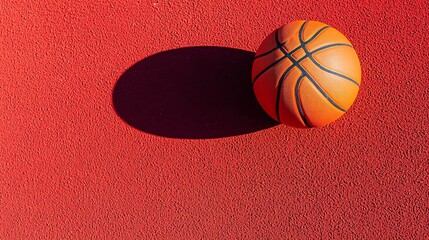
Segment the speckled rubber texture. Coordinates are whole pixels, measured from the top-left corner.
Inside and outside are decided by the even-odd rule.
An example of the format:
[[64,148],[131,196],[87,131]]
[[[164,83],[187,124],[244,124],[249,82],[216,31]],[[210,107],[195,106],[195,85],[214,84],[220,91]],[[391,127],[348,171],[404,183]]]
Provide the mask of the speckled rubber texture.
[[[89,1],[10,1],[0,3],[0,239],[321,239],[425,239],[429,238],[428,133],[428,10],[426,1],[311,1]],[[277,125],[264,116],[249,92],[236,96],[240,89],[251,91],[242,74],[249,76],[253,54],[266,35],[281,25],[299,19],[317,20],[338,29],[353,43],[362,65],[362,85],[355,103],[342,118],[326,127],[306,130]],[[130,68],[142,82],[123,81]],[[192,101],[180,92],[198,97],[199,101]],[[138,96],[147,101],[161,100],[157,103],[140,102]],[[198,92],[203,88],[212,101]],[[197,128],[186,125],[192,122],[194,117]],[[157,73],[170,78],[156,79]],[[123,94],[138,98],[120,98]],[[224,68],[231,72],[219,73]]]

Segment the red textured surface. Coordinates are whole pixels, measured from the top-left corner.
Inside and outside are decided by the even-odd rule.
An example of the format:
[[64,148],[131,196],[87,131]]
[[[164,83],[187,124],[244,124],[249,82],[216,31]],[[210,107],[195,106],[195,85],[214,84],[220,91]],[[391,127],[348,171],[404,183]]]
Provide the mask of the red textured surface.
[[[93,237],[108,239],[213,239],[230,238],[253,239],[320,238],[402,238],[425,239],[429,238],[428,133],[428,16],[427,1],[183,1],[123,1],[97,2],[89,1],[4,1],[0,4],[0,82],[0,239],[72,238],[81,239]],[[241,85],[220,80],[221,84],[232,84],[230,88],[217,87],[214,76],[243,80],[252,55],[266,35],[283,24],[297,19],[311,19],[327,23],[344,33],[353,44],[362,62],[363,83],[355,104],[342,118],[327,127],[307,130],[295,129],[267,121],[247,94],[236,91]],[[226,97],[219,104],[200,95],[196,80],[210,81],[203,92],[214,98],[225,91]],[[182,99],[181,91],[197,95],[197,103],[189,98]],[[203,48],[181,49],[149,57],[163,51],[192,46]],[[199,101],[208,105],[214,113],[199,105]],[[156,94],[146,90],[152,88],[163,91]],[[248,99],[249,107],[238,109]],[[140,99],[138,89],[146,94]],[[150,104],[151,99],[163,102]],[[196,121],[196,130],[189,125]],[[219,70],[230,70],[222,75]]]

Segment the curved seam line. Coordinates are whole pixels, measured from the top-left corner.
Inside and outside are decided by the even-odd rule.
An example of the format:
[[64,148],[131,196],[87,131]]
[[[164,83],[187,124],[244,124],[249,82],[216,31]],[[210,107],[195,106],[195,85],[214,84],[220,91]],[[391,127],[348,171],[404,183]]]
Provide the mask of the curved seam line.
[[[303,104],[302,107],[302,108],[304,116],[305,117],[307,121],[310,126],[310,127],[314,127],[315,126],[309,118],[304,109]],[[300,97],[301,105],[302,103],[301,94],[300,93]],[[303,81],[306,79],[301,80]],[[301,89],[301,86],[300,87]]]
[[303,49],[310,59],[317,67],[323,71],[327,72],[334,75],[342,77],[342,78],[352,82],[359,87],[361,85],[354,80],[349,77],[346,76],[335,72],[328,69],[324,67],[317,62],[315,60],[311,54],[309,54],[309,52],[305,45],[305,42],[302,37],[303,32],[304,28],[307,23],[308,22],[304,22],[304,23],[301,27],[298,35],[299,39],[300,42]]
[[[279,48],[279,46],[276,46],[275,48],[268,51],[264,53],[260,54],[256,56],[255,55],[255,59],[265,56],[273,52]],[[287,42],[283,42],[282,44],[281,42],[281,46],[285,45]]]
[[[302,58],[298,60],[294,59],[291,53],[290,53],[285,49],[280,44],[278,33],[278,29],[277,29],[275,37],[276,44],[283,53],[285,57],[289,59],[293,64],[288,68],[292,68],[293,66],[297,66],[301,71],[303,75],[307,77],[307,78],[316,88],[333,106],[342,111],[345,112],[346,110],[337,104],[329,95],[312,77],[303,66],[302,67],[299,63],[307,58],[311,57],[310,53],[308,52],[302,39],[302,34],[304,27],[307,23],[307,21],[305,21],[301,26],[298,35],[298,37],[301,45],[292,51],[296,51],[302,47],[306,54],[307,55]],[[278,93],[282,92],[281,91],[281,87],[283,85],[278,86]],[[318,51],[321,49],[317,49],[314,51]],[[277,96],[277,99],[279,99],[279,96]],[[278,119],[279,121],[279,117],[278,115]],[[277,102],[276,105],[278,105]],[[322,48],[325,49],[327,48]]]
[[326,72],[344,79],[349,81],[358,86],[359,88],[360,86],[360,84],[358,82],[351,78],[340,73],[330,70],[326,68],[317,61],[314,57],[310,55],[309,57],[312,62],[321,70]]
[[299,91],[302,81],[304,77],[304,74],[301,74],[301,75],[297,81],[295,87],[295,92],[294,90],[295,96],[296,106],[297,106],[300,116],[306,127],[311,127],[311,126],[307,120],[303,110],[303,107],[300,95],[300,91]]
[[353,46],[349,44],[337,43],[333,43],[335,44],[330,44],[319,48],[314,50],[311,52],[309,53],[312,54],[317,53],[317,52],[331,48],[339,46],[346,46],[352,48],[353,48]]
[[[316,86],[312,85],[311,87],[316,91],[318,90]],[[346,112],[348,110],[343,110],[345,111],[341,110],[342,112]],[[339,110],[341,109],[336,108]]]
[[317,31],[311,38],[306,41],[304,41],[304,43],[308,43],[312,41],[317,37],[325,30],[331,26],[326,26],[322,28]]
[[[340,110],[344,112],[346,111],[340,106],[325,92],[324,91],[311,76],[299,63],[297,65],[297,60],[296,60],[285,50],[286,49],[280,48],[284,55],[292,61],[293,65],[296,65],[307,78],[317,87],[319,91],[329,102]],[[299,36],[298,36],[301,43],[301,39],[300,35],[306,22],[304,22],[301,27],[299,32]],[[279,44],[278,34],[276,34],[276,43]],[[306,52],[306,56],[308,53],[309,52]],[[304,47],[303,47],[304,49],[306,48]],[[301,45],[302,47],[302,42]]]
[[[300,65],[302,64],[298,64],[298,66],[300,69],[307,77],[316,87],[323,96],[333,105],[340,110],[344,112],[346,111],[333,100],[320,86],[312,77],[303,66]],[[308,57],[312,57],[311,56],[306,48],[302,38],[302,34],[307,21],[303,23],[298,34],[298,37],[302,47]]]
[[276,113],[277,119],[280,123],[280,100],[281,92],[284,80],[286,77],[296,65],[294,64],[292,64],[292,65],[288,67],[282,75],[280,79],[279,80],[277,88],[276,106]]
[[[282,62],[285,58],[287,58],[292,61],[292,65],[293,65],[293,61],[286,55],[284,55],[284,56],[278,59],[274,62],[265,68],[259,73],[256,75],[254,79],[253,78],[252,86],[254,86],[255,82],[267,71],[278,63]],[[283,48],[284,44],[279,42],[278,35],[279,29],[277,29],[275,35],[275,39],[277,47],[274,49],[279,49],[284,53],[285,53]],[[292,54],[302,48],[302,46],[298,46],[289,53]],[[256,58],[255,59],[256,61]]]
[[[302,106],[302,108],[305,119],[306,117],[307,122],[312,129],[314,126],[315,126],[311,120],[310,120],[308,115],[307,115],[303,105]],[[299,97],[300,97],[301,104],[302,104],[301,93]]]
[[254,84],[259,78],[261,76],[267,71],[277,64],[281,62],[288,57],[284,56],[278,59],[274,62],[272,63],[261,71],[258,75],[255,76],[255,79],[254,79],[252,84],[254,85]]
[[282,46],[279,40],[278,31],[279,33],[278,29],[277,29],[275,37],[275,39],[277,46],[285,55],[287,57],[286,53],[291,55],[297,51],[302,48],[302,45],[301,45],[297,47],[291,51],[289,53],[286,49],[282,48],[285,46],[283,44]]
[[333,98],[318,84],[308,72],[307,69],[299,64],[299,66],[304,73],[305,71],[305,74],[308,80],[313,83],[314,86],[333,106],[340,110],[344,112],[346,112],[346,110],[333,100]]

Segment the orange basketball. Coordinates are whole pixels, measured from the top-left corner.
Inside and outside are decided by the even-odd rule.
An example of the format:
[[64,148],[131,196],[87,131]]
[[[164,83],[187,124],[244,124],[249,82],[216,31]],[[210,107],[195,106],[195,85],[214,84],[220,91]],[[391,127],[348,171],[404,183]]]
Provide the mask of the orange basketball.
[[361,82],[361,72],[359,59],[353,47],[346,37],[337,30],[325,24],[314,21],[295,21],[281,27],[273,32],[263,41],[256,54],[252,69],[253,89],[258,100],[263,109],[274,119],[284,124],[296,127],[319,127],[324,126],[336,120],[348,110],[356,98]]

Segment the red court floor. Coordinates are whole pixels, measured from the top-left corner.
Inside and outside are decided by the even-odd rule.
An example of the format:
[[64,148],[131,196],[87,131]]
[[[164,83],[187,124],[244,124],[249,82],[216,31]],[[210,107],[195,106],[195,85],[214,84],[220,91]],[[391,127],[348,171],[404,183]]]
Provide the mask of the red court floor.
[[[429,157],[428,148],[429,101],[428,79],[429,53],[428,49],[429,10],[427,1],[359,1],[355,0],[303,1],[165,1],[161,0],[119,1],[37,1],[9,0],[0,3],[0,239],[429,239]],[[301,19],[321,21],[339,30],[349,38],[361,60],[362,84],[356,101],[349,111],[337,121],[323,128],[299,129],[277,124],[261,110],[252,92],[250,70],[255,50],[268,34],[285,23]]]

